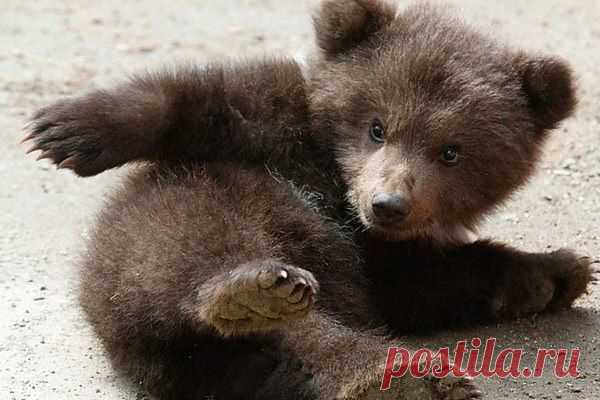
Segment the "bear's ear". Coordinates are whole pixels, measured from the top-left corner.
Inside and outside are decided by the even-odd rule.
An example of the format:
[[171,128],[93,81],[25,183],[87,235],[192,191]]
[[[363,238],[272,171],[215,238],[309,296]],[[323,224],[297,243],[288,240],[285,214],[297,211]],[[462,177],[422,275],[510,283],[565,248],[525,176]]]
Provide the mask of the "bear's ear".
[[320,9],[314,18],[314,23],[318,45],[324,52],[326,56],[333,57],[349,50],[368,39],[393,21],[397,10],[391,5],[379,0],[325,0],[321,5]]
[[530,107],[535,116],[537,125],[544,130],[555,128],[558,123],[572,114],[577,104],[573,74],[567,63],[559,58],[549,57],[529,57],[521,53],[515,58],[514,65],[521,78],[524,91],[528,97]]

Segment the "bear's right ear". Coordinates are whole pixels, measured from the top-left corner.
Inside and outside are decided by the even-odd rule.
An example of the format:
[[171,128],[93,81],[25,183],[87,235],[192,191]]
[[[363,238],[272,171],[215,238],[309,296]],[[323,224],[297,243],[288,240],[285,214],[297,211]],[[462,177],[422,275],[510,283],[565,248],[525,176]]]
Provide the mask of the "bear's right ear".
[[359,44],[367,40],[374,34],[388,25],[394,20],[396,13],[395,7],[380,0],[325,0],[321,5],[320,9],[314,19],[314,23],[318,45],[324,52],[326,56],[334,57],[355,47]]

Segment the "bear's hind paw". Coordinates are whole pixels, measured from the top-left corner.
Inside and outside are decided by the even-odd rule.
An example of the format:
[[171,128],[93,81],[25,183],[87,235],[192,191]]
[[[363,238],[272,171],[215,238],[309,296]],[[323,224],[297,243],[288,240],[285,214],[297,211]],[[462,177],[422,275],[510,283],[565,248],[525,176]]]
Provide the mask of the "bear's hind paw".
[[309,271],[282,263],[275,260],[264,260],[244,264],[234,270],[225,277],[221,277],[214,282],[207,282],[200,291],[200,314],[202,319],[215,327],[222,333],[226,335],[232,335],[256,331],[263,331],[277,328],[288,321],[305,317],[312,308],[318,289],[318,283]]

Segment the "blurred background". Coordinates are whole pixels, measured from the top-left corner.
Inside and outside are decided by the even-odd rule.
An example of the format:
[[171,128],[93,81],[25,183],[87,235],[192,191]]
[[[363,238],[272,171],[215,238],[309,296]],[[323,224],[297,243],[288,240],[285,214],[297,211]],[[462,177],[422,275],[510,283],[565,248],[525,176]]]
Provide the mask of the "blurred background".
[[[141,399],[147,397],[112,372],[101,349],[79,312],[76,301],[77,283],[76,260],[96,210],[101,206],[103,195],[118,185],[122,170],[83,180],[24,155],[26,148],[16,145],[28,116],[37,108],[59,98],[110,84],[134,72],[180,62],[196,62],[269,55],[294,56],[311,53],[313,37],[310,16],[318,0],[188,0],[106,1],[0,0],[0,214],[0,399]],[[457,0],[449,2],[471,23],[514,46],[559,55],[571,61],[578,76],[581,101],[578,114],[557,130],[548,146],[541,168],[530,184],[483,226],[481,236],[492,236],[527,250],[550,251],[566,245],[599,260],[600,256],[600,47],[600,0],[538,0],[518,1]],[[398,344],[448,346],[463,338],[496,336],[503,347],[525,348],[530,357],[538,347],[582,347],[581,378],[560,380],[552,376],[551,370],[544,378],[481,382],[489,399],[600,399],[600,288],[594,285],[591,294],[583,299],[574,311],[460,332],[444,332],[430,338],[402,338]],[[410,2],[396,1],[401,6]]]

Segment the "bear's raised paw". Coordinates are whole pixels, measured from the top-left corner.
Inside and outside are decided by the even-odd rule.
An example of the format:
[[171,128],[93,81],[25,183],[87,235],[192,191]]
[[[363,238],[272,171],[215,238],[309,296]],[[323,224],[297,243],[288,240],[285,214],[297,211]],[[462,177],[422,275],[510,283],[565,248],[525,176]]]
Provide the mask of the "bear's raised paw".
[[200,313],[202,318],[213,325],[225,335],[274,329],[287,321],[303,318],[312,309],[318,289],[318,284],[313,275],[309,271],[272,260],[265,260],[244,264],[232,271],[227,276],[205,283],[200,291]]

